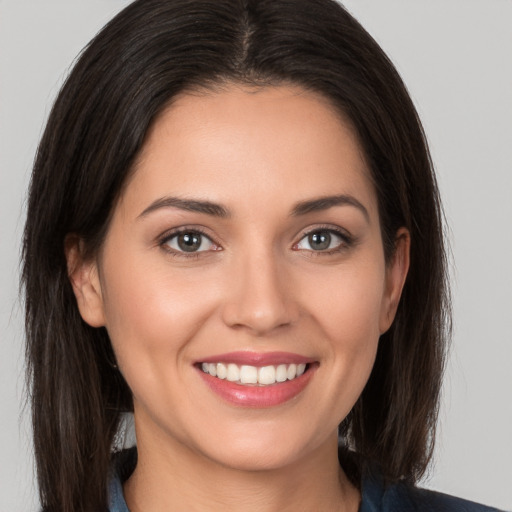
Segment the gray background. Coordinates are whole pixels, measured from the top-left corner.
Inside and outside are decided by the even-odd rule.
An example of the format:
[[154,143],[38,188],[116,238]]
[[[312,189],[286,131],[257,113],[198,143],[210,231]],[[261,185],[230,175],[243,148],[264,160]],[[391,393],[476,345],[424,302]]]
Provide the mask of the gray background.
[[[372,34],[397,65],[421,114],[431,145],[450,228],[454,263],[452,275],[454,297],[455,335],[445,386],[435,464],[425,486],[512,510],[512,363],[512,0],[348,0],[344,3]],[[0,512],[32,511],[38,509],[33,475],[28,416],[22,408],[24,394],[22,313],[17,294],[20,239],[24,216],[24,202],[32,160],[45,118],[67,70],[78,52],[111,16],[129,2],[124,0],[0,0],[0,412]]]

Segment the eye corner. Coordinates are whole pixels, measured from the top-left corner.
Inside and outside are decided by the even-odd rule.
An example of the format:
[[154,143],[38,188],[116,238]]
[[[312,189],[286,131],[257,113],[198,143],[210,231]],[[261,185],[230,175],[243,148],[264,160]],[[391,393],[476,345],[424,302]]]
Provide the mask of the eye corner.
[[[292,245],[292,250],[297,251],[303,251],[309,255],[326,256],[343,252],[352,247],[356,242],[355,238],[345,230],[337,226],[328,225],[322,226],[323,225],[309,228],[303,231],[300,235],[299,240]],[[312,247],[312,238],[316,235],[320,235],[319,245],[316,248]],[[310,247],[303,247],[302,244],[308,244]]]
[[[196,258],[207,255],[208,253],[217,252],[223,250],[222,246],[215,241],[212,236],[208,234],[202,229],[198,227],[192,227],[184,226],[166,232],[157,239],[157,245],[168,254],[175,257],[190,258]],[[183,240],[179,239],[183,236]]]

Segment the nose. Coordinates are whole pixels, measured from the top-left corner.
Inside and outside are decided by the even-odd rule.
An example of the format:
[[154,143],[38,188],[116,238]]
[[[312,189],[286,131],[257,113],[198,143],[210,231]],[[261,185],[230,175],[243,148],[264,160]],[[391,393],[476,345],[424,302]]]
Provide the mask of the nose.
[[231,265],[230,272],[228,297],[223,308],[223,319],[226,325],[232,328],[244,329],[256,336],[262,336],[270,333],[275,330],[295,323],[299,316],[299,309],[295,299],[293,281],[283,267],[272,254],[252,255],[238,260]]

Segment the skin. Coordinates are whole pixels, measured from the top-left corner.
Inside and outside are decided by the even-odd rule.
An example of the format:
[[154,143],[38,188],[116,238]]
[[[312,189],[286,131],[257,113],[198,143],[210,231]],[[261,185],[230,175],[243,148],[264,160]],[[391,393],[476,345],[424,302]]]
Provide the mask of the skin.
[[[348,482],[337,460],[337,427],[361,394],[373,366],[380,335],[391,326],[408,268],[409,236],[405,229],[398,231],[395,257],[385,263],[376,196],[362,151],[351,127],[322,97],[290,85],[252,89],[231,85],[215,91],[181,94],[157,120],[115,210],[103,247],[93,260],[82,259],[82,241],[70,239],[67,246],[70,275],[83,319],[93,326],[106,326],[121,370],[133,393],[139,462],[124,491],[131,512],[175,510],[278,511],[295,510],[358,510],[360,492]],[[282,405],[264,408],[243,408],[224,401],[205,385],[194,363],[211,355],[243,350],[259,352],[285,351],[311,357],[318,365],[308,385],[299,395]],[[141,214],[156,201],[168,196],[212,202],[223,206],[231,214],[226,218],[166,205]],[[200,250],[188,257],[178,251],[176,240],[163,236],[181,227],[191,230],[199,228],[207,235]],[[346,195],[356,201],[293,216],[297,203],[334,195]],[[343,236],[333,236],[330,250],[314,250],[306,234],[319,229],[339,229]]]

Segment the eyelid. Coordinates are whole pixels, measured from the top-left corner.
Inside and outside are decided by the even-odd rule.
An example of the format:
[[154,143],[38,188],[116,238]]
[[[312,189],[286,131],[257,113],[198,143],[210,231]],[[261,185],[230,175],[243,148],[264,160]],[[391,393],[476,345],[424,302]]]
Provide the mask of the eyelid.
[[307,236],[318,231],[331,231],[337,234],[343,238],[348,240],[354,238],[352,234],[348,230],[337,225],[331,224],[318,224],[309,226],[301,230],[297,237],[298,241]]
[[[203,254],[224,250],[221,244],[217,243],[214,237],[204,227],[196,225],[186,225],[170,229],[166,231],[157,237],[157,245],[173,256],[189,258],[196,258]],[[327,224],[321,224],[310,226],[302,230],[296,239],[297,241],[292,245],[292,249],[299,251],[303,251],[317,255],[326,255],[342,251],[355,244],[356,240],[354,236],[345,229],[337,225]],[[169,247],[168,242],[173,238],[184,233],[196,233],[208,239],[215,248],[206,250],[188,252],[179,250]],[[324,250],[302,249],[296,248],[303,239],[312,234],[320,231],[327,231],[332,233],[341,238],[342,242],[334,248]]]
[[[354,236],[345,229],[335,225],[326,224],[320,225],[310,226],[301,231],[296,242],[291,246],[295,250],[301,250],[318,255],[335,253],[352,246],[356,241]],[[302,249],[297,248],[298,244],[304,240],[307,237],[312,234],[321,231],[327,231],[333,233],[342,239],[342,243],[337,247],[330,249],[315,251],[314,250]]]
[[[171,255],[179,257],[192,258],[200,256],[202,254],[212,252],[216,252],[222,249],[221,245],[217,243],[211,235],[207,233],[205,229],[200,226],[193,225],[191,226],[182,226],[168,230],[162,234],[157,239],[157,245]],[[193,251],[189,252],[178,250],[169,246],[168,244],[170,240],[184,233],[196,233],[209,240],[216,249],[212,249],[197,251]]]

